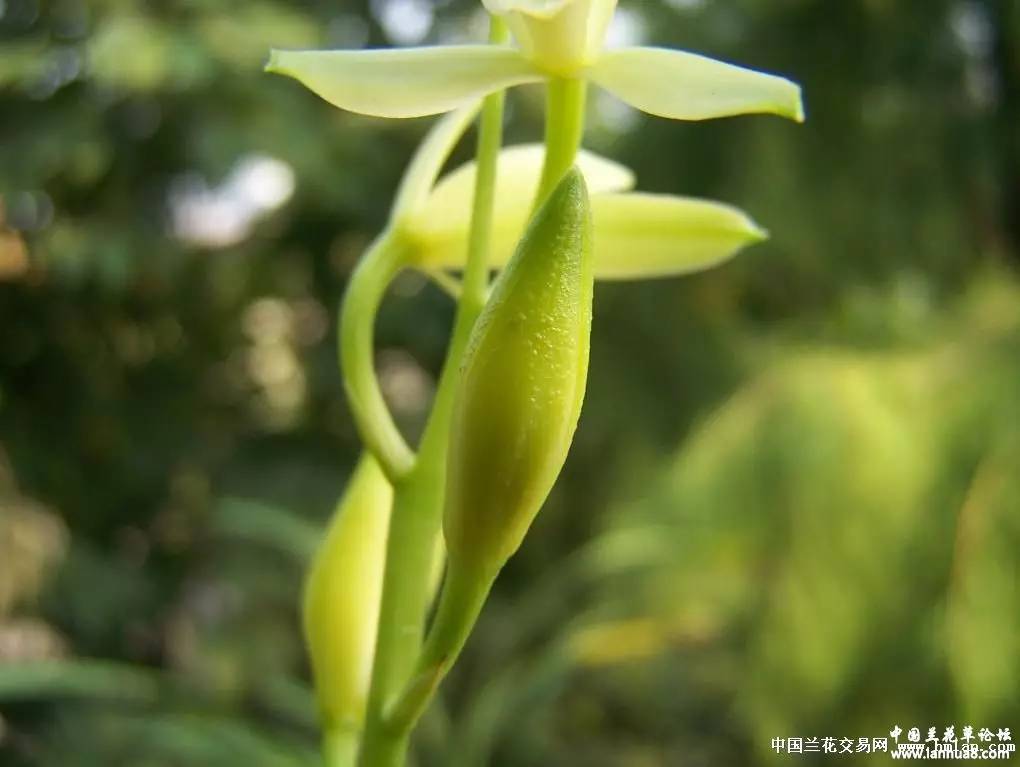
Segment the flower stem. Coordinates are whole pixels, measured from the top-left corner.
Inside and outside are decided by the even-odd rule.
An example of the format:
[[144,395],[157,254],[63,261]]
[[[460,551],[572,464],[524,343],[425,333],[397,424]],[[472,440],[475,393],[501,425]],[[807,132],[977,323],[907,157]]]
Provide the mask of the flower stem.
[[[417,717],[395,725],[386,719],[387,708],[411,677],[420,653],[425,617],[431,596],[429,572],[432,566],[435,537],[441,527],[446,469],[446,450],[461,361],[471,331],[486,300],[489,257],[498,155],[501,146],[504,96],[500,93],[486,97],[480,126],[477,155],[478,169],[466,269],[452,338],[433,407],[420,447],[418,458],[409,472],[395,481],[395,495],[390,527],[379,627],[363,745],[359,764],[363,767],[404,767],[411,729]],[[493,43],[504,43],[508,36],[502,22],[493,18],[490,39]]]
[[429,573],[433,565],[435,537],[440,523],[445,454],[423,442],[420,457],[411,473],[396,485],[387,546],[386,565],[372,678],[360,764],[366,767],[402,767],[410,730],[395,730],[387,725],[384,716],[385,705],[411,674],[421,647],[425,616],[431,596]]
[[583,137],[586,112],[587,82],[582,78],[551,78],[547,83],[545,137],[546,155],[538,192],[534,205],[536,210],[542,205],[565,174],[573,165]]
[[337,729],[325,733],[323,744],[323,754],[325,767],[355,767],[357,757],[358,739],[358,733],[350,729]]
[[493,582],[492,577],[478,577],[476,573],[450,566],[438,609],[413,677],[389,713],[389,721],[397,728],[408,726],[421,716],[442,680],[456,661],[468,638],[485,603]]
[[344,381],[353,415],[363,441],[376,458],[388,478],[394,483],[409,472],[414,463],[414,455],[396,425],[382,395],[374,368],[374,322],[387,287],[404,264],[406,254],[397,237],[388,232],[380,236],[361,260],[352,276],[341,308],[340,329],[340,357]]

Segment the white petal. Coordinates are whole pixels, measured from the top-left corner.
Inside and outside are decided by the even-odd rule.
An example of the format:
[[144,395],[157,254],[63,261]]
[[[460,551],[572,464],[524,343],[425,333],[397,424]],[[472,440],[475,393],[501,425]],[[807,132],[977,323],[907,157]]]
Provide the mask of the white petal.
[[658,48],[624,48],[604,53],[589,71],[590,79],[627,103],[643,111],[663,117],[686,120],[698,120],[749,113],[772,113],[803,122],[804,116],[800,86],[784,78],[748,69],[691,53]]
[[449,111],[489,93],[511,86],[542,79],[536,70],[514,48],[501,46],[435,46],[437,47],[356,51],[273,51],[266,70],[294,77],[330,103],[343,109],[372,116],[402,118],[420,117]]
[[[421,210],[408,222],[407,230],[418,244],[422,264],[431,268],[462,268],[466,254],[466,244],[476,177],[476,164],[471,162],[455,170],[440,181]],[[544,146],[540,144],[527,144],[504,149],[499,157],[495,215],[493,225],[493,266],[500,266],[506,263],[520,238],[532,210],[544,159]],[[576,162],[585,177],[590,193],[621,191],[633,188],[634,174],[626,167],[582,149]]]
[[739,209],[720,203],[692,198],[640,193],[596,195],[592,197],[592,213],[594,225],[594,254],[596,277],[602,280],[630,280],[655,278],[696,272],[715,266],[735,255],[741,248],[766,238],[767,234]]

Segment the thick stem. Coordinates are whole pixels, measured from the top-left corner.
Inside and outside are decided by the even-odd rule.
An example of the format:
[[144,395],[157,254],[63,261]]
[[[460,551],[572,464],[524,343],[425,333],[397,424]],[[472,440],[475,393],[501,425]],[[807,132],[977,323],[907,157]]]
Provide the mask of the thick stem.
[[438,610],[413,678],[400,698],[389,713],[389,721],[395,729],[409,728],[424,712],[439,685],[459,656],[482,610],[494,579],[464,570],[451,564],[444,586]]
[[434,541],[440,522],[445,453],[428,449],[423,445],[421,456],[411,473],[396,486],[387,546],[386,565],[371,688],[360,764],[369,767],[398,767],[404,763],[409,731],[398,731],[386,725],[384,707],[411,675],[421,646],[425,614],[432,595],[429,575],[434,561]]
[[[416,720],[394,727],[386,720],[386,709],[410,679],[420,651],[426,613],[431,596],[429,573],[433,563],[434,540],[441,526],[445,478],[446,448],[462,357],[471,331],[485,302],[498,155],[502,141],[503,93],[487,97],[479,131],[478,170],[466,268],[453,335],[431,413],[413,469],[395,484],[394,506],[391,519],[379,627],[363,745],[359,764],[363,767],[402,767],[405,763],[410,731]],[[505,42],[507,34],[501,21],[493,19],[490,40],[495,43]]]
[[545,140],[546,152],[544,166],[534,206],[535,211],[541,206],[574,163],[583,138],[586,111],[587,82],[582,78],[551,78],[547,83]]
[[339,350],[345,386],[355,422],[364,443],[373,454],[391,482],[396,482],[409,472],[414,463],[414,455],[398,429],[384,400],[374,368],[374,324],[381,302],[392,279],[404,265],[405,251],[395,235],[387,231],[374,243],[359,263],[352,276],[341,308]]
[[358,732],[351,730],[342,729],[325,732],[323,743],[323,758],[325,767],[355,767],[358,747]]

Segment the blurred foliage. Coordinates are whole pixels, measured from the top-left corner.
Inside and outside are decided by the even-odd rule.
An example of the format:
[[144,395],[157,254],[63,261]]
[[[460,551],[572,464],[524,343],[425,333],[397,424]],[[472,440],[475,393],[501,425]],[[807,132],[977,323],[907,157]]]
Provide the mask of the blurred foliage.
[[[416,744],[419,765],[535,765],[772,764],[772,736],[882,736],[893,726],[1014,726],[1020,722],[1020,482],[1020,284],[1020,6],[1013,0],[768,0],[623,1],[615,38],[683,47],[789,75],[804,84],[810,119],[802,128],[764,117],[689,125],[641,117],[598,95],[587,144],[635,167],[643,189],[710,196],[744,206],[774,237],[718,271],[676,281],[599,287],[589,400],[565,474],[521,553],[507,569],[443,701],[426,720]],[[429,121],[375,121],[334,111],[291,82],[260,73],[268,46],[355,46],[480,39],[476,1],[0,0],[0,763],[7,765],[314,765],[317,734],[297,616],[301,572],[359,451],[335,363],[333,314],[354,259],[382,222],[402,167]],[[443,293],[409,275],[398,282],[379,322],[380,372],[392,404],[409,434],[420,428],[444,350],[452,309]],[[527,88],[512,97],[508,136],[531,141],[541,134],[539,94]]]

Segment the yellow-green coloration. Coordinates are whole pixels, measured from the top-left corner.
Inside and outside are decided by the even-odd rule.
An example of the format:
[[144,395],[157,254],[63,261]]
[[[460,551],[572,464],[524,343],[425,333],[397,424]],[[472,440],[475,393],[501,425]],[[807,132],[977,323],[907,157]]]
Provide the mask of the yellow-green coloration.
[[466,354],[451,436],[444,529],[452,572],[469,573],[480,580],[491,579],[518,547],[553,485],[567,455],[577,422],[586,382],[590,342],[593,277],[590,206],[583,176],[573,168],[539,211],[511,262],[499,277],[491,297],[474,330]]
[[359,730],[364,716],[377,631],[386,542],[394,491],[376,462],[366,453],[356,469],[332,519],[328,532],[313,562],[306,581],[304,599],[304,629],[311,660],[323,728],[332,735]]

